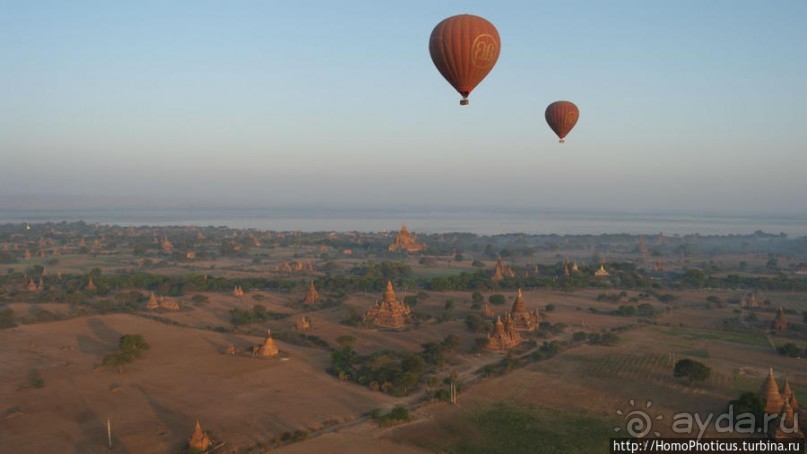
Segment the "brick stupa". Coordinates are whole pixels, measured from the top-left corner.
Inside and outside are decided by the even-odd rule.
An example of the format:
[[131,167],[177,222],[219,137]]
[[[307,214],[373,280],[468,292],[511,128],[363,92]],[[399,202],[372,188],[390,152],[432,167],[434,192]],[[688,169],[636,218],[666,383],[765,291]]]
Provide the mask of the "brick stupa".
[[491,280],[496,281],[501,281],[507,278],[514,278],[515,274],[511,267],[504,264],[500,256],[497,260],[496,265],[494,269],[494,273]]
[[309,318],[305,316],[301,316],[301,317],[295,324],[295,328],[300,331],[302,331],[310,329],[311,325],[310,319]]
[[409,233],[406,224],[403,224],[401,229],[396,236],[395,242],[389,245],[388,250],[393,252],[400,250],[405,250],[410,253],[422,251],[426,248],[427,245],[417,242],[414,234]]
[[762,384],[760,390],[759,395],[765,402],[764,412],[768,414],[780,414],[784,403],[783,399],[779,391],[772,368],[770,368],[769,375]]
[[785,381],[782,394],[783,400],[791,406],[793,410],[798,411],[800,408],[796,396],[793,392],[787,379]]
[[493,324],[493,331],[488,334],[488,344],[486,348],[489,350],[502,351],[512,348],[520,344],[522,340],[518,331],[513,325],[512,320],[508,317],[506,317],[504,324],[499,316],[496,321]]
[[263,344],[256,345],[253,349],[253,356],[265,358],[270,358],[278,355],[279,351],[277,347],[275,342],[271,336],[271,331],[267,329],[267,336],[265,339]]
[[160,306],[159,302],[153,290],[150,294],[146,307],[147,309],[152,310],[158,309]]
[[320,296],[315,287],[313,280],[310,280],[309,288],[304,298],[304,302],[309,305],[315,304],[320,300]]
[[201,452],[206,452],[212,444],[212,440],[210,439],[209,435],[203,432],[200,425],[199,421],[197,421],[194,432],[188,442],[188,447],[191,449],[197,450]]
[[778,332],[783,332],[787,330],[787,322],[784,311],[782,307],[780,308],[771,324],[771,330]]
[[393,287],[392,282],[388,281],[382,300],[376,302],[364,315],[363,320],[365,324],[381,328],[400,329],[412,321],[411,313],[411,309],[405,304],[396,300],[396,296]]
[[510,313],[514,328],[519,331],[532,331],[537,330],[541,321],[541,317],[536,310],[531,311],[527,309],[521,289],[518,289],[518,292]]

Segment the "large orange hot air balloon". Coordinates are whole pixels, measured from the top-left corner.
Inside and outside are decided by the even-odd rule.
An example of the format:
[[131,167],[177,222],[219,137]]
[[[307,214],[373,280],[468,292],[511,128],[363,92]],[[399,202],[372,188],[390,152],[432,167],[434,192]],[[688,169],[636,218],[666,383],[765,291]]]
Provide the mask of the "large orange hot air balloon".
[[496,28],[489,22],[483,18],[472,15],[464,14],[447,18],[438,24],[434,29],[430,38],[429,49],[432,60],[439,71],[444,77],[463,97],[459,104],[466,106],[469,102],[467,98],[470,93],[487,75],[495,64],[499,56],[500,48],[500,39]]
[[564,143],[564,138],[572,129],[575,125],[579,117],[579,111],[576,105],[568,101],[557,101],[552,103],[546,108],[545,115],[546,120],[550,127],[557,135],[560,143]]

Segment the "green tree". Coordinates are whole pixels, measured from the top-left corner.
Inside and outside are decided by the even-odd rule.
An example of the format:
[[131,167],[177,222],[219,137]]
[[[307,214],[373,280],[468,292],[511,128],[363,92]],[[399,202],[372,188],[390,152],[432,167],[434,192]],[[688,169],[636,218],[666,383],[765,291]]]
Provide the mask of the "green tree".
[[480,315],[476,313],[471,313],[466,316],[465,322],[466,326],[473,332],[478,333],[483,333],[487,332],[490,328],[490,323],[486,320]]
[[343,349],[353,349],[357,340],[355,336],[349,335],[342,335],[337,338],[336,341]]
[[696,382],[703,382],[709,377],[711,370],[710,368],[699,362],[689,359],[682,359],[675,364],[674,371],[674,377],[686,377],[688,380],[691,387]]
[[472,293],[472,304],[471,308],[474,309],[478,309],[482,307],[482,303],[484,302],[484,298],[483,296],[480,292],[476,291]]
[[777,351],[780,355],[795,358],[801,357],[801,350],[795,343],[789,342],[779,347],[778,346]]
[[132,362],[132,355],[122,352],[117,352],[111,354],[105,355],[102,361],[102,365],[106,367],[117,369],[122,375],[124,366]]
[[501,294],[495,294],[490,296],[488,300],[491,304],[498,305],[504,305],[506,302],[506,298]]
[[745,418],[739,418],[739,416],[747,413],[753,415],[757,428],[761,428],[764,423],[764,413],[765,401],[754,392],[746,392],[741,394],[738,399],[729,402],[729,407],[732,411],[736,423]]
[[142,335],[136,334],[124,335],[119,340],[119,348],[122,353],[130,355],[132,358],[141,356],[144,351],[148,350],[150,346],[144,339]]

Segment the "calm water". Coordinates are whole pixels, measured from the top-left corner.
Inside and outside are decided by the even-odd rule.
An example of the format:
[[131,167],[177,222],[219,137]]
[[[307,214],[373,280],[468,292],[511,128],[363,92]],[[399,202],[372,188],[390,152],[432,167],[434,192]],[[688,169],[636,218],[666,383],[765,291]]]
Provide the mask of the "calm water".
[[413,231],[425,233],[466,232],[481,234],[524,233],[533,234],[598,234],[609,233],[686,235],[691,233],[708,234],[750,234],[757,230],[777,234],[783,232],[792,237],[807,235],[807,217],[747,216],[721,216],[670,214],[595,213],[494,209],[399,210],[367,209],[156,209],[108,210],[0,210],[0,223],[33,223],[83,220],[88,223],[112,224],[126,226],[152,225],[156,226],[179,225],[222,226],[271,230],[332,231],[373,231],[396,230],[405,222]]

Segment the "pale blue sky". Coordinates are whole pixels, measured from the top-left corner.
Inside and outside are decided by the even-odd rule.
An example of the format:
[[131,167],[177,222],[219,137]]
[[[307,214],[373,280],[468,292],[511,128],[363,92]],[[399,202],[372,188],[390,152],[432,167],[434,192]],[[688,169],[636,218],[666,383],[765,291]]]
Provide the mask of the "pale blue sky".
[[[807,1],[736,0],[495,2],[172,1],[0,1],[0,209],[32,195],[59,203],[74,196],[104,196],[103,203],[288,206],[293,205],[497,205],[542,208],[804,214],[807,189]],[[441,19],[461,12],[484,16],[498,28],[503,45],[497,66],[472,94],[470,107],[458,106],[459,95],[440,77],[428,55],[428,36]],[[542,118],[545,105],[563,98],[578,104],[582,117],[564,145],[559,145]]]

